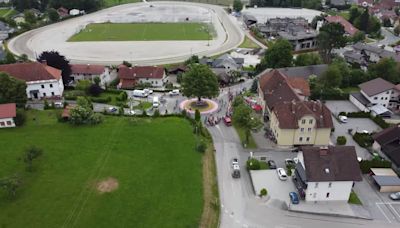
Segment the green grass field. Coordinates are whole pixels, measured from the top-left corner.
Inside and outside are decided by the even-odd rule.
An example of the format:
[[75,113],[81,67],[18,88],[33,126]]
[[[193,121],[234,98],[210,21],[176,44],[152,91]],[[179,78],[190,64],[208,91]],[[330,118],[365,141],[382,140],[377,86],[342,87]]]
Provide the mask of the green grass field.
[[212,35],[207,32],[208,28],[208,25],[203,23],[102,23],[100,24],[90,24],[83,30],[77,34],[73,35],[68,41],[72,42],[87,41],[150,41],[173,40],[203,40],[212,39]]
[[15,9],[9,8],[1,8],[0,11],[0,17],[9,18],[16,14],[18,12],[14,10]]
[[[58,123],[53,111],[29,111],[26,125],[20,128],[0,130],[1,157],[0,162],[0,178],[18,172],[23,178],[23,184],[18,191],[15,199],[10,199],[4,191],[0,188],[0,227],[152,227],[197,227],[201,216],[203,200],[202,189],[202,155],[194,150],[195,142],[191,127],[185,119],[177,118],[139,119],[107,116],[102,124],[95,126],[85,126],[75,127],[65,123]],[[26,171],[23,162],[18,159],[29,145],[34,145],[43,149],[43,155],[34,162],[35,171],[31,173]],[[100,194],[96,188],[96,182],[111,176],[119,181],[119,188],[113,192]]]

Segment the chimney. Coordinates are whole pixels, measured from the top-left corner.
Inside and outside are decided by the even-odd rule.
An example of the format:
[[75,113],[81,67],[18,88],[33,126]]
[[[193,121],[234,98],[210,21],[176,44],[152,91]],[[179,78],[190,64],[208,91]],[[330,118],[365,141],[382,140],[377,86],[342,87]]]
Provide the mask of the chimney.
[[319,153],[320,151],[320,156],[324,156],[328,155],[328,147],[326,146],[322,146],[321,148],[320,146],[320,150]]

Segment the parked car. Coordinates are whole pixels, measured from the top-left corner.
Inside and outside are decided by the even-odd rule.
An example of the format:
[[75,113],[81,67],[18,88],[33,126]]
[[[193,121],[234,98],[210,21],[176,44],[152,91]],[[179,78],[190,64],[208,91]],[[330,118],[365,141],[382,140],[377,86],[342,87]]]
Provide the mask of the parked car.
[[290,192],[289,194],[290,200],[292,204],[299,204],[299,198],[296,192]]
[[61,102],[55,102],[54,105],[55,108],[64,108],[64,104]]
[[148,94],[153,94],[153,90],[149,89],[143,89],[144,92]]
[[342,115],[339,115],[338,117],[340,121],[340,122],[345,123],[347,123],[347,117]]
[[277,171],[278,176],[280,180],[282,180],[286,181],[288,177],[287,176],[286,171],[282,168],[278,168]]
[[267,163],[270,169],[276,169],[277,167],[275,161],[271,160],[268,160]]
[[148,92],[147,94],[144,90],[133,90],[132,94],[134,97],[138,97],[145,98],[148,96]]
[[127,113],[130,115],[136,115],[136,112],[133,110],[131,110]]
[[226,118],[225,116],[223,120],[226,126],[231,126],[232,125],[232,121],[231,118],[226,116]]
[[239,165],[239,163],[238,158],[234,157],[235,158],[232,158],[231,164],[233,168],[235,165]]
[[233,165],[232,170],[232,177],[235,178],[240,178],[240,169],[239,165]]
[[169,92],[170,97],[171,96],[175,96],[179,95],[179,90],[177,89],[175,89]]
[[298,161],[298,159],[296,158],[292,159],[285,159],[285,165],[288,166],[289,165],[294,167]]
[[116,107],[109,107],[108,110],[110,113],[114,113],[118,111]]
[[393,200],[400,200],[400,192],[396,192],[391,194],[388,196]]

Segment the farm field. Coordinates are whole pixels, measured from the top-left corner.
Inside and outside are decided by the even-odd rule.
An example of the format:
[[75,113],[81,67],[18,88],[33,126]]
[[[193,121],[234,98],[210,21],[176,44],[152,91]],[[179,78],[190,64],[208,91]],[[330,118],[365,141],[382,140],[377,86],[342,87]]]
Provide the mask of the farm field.
[[[117,117],[106,116],[103,123],[95,126],[72,126],[67,123],[59,123],[56,119],[54,110],[46,111],[29,111],[25,125],[20,128],[0,130],[0,144],[2,156],[0,160],[0,179],[17,173],[22,179],[22,184],[13,200],[0,188],[0,227],[176,227],[198,227],[203,207],[202,182],[202,154],[195,151],[195,141],[190,124],[184,119],[172,117],[153,119],[149,118]],[[26,171],[24,163],[20,158],[26,149],[33,145],[43,150],[43,155],[33,162],[33,172]]]
[[204,23],[191,23],[186,23],[104,23],[90,24],[83,30],[69,38],[68,42],[95,41],[142,41],[185,40],[205,40],[212,39],[212,35],[208,32],[209,26]]

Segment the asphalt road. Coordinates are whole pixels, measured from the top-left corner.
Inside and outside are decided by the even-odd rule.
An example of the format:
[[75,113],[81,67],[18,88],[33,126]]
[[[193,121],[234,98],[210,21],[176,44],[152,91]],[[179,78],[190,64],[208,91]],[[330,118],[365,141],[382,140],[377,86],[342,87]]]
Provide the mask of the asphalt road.
[[[137,3],[121,5],[106,9],[97,12],[74,18],[26,32],[10,40],[8,47],[11,52],[18,55],[27,54],[30,59],[35,60],[37,55],[46,50],[55,50],[66,56],[73,63],[81,63],[102,64],[106,65],[113,64],[119,64],[124,60],[128,60],[134,64],[143,65],[155,65],[182,62],[194,54],[201,56],[210,56],[220,54],[228,51],[240,45],[244,38],[244,33],[240,28],[236,18],[227,14],[221,6],[197,3],[181,2],[166,2],[152,2],[153,7],[149,8],[148,3]],[[67,39],[81,29],[85,25],[91,23],[100,23],[108,20],[115,21],[125,20],[133,14],[151,12],[160,8],[160,14],[150,13],[150,17],[154,17],[154,20],[160,20],[160,16],[164,8],[170,10],[176,10],[176,13],[184,14],[184,8],[190,9],[187,16],[200,17],[204,12],[208,12],[211,21],[217,34],[216,38],[210,41],[149,41],[143,42],[139,41],[115,42],[66,42]],[[169,16],[170,20],[176,20],[173,14]]]

